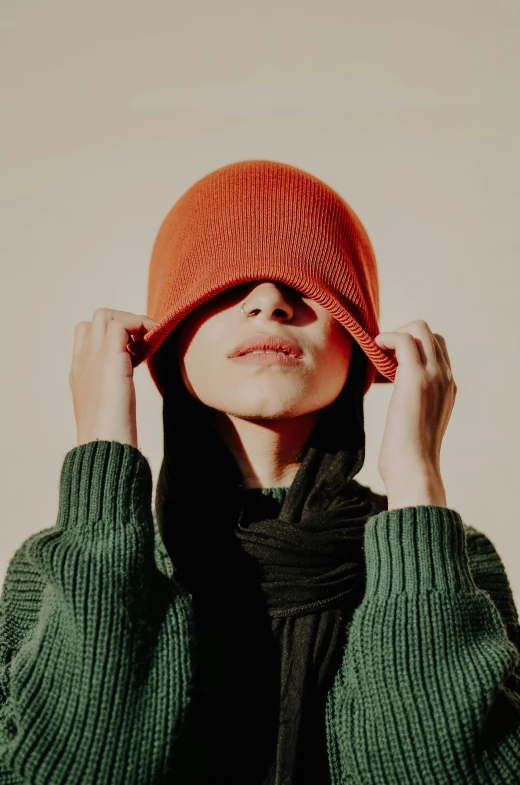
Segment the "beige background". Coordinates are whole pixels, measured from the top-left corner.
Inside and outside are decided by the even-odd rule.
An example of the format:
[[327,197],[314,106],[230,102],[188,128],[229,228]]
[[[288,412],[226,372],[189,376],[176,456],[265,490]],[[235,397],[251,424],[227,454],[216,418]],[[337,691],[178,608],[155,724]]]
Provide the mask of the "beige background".
[[[459,391],[443,445],[442,468],[449,505],[492,539],[504,561],[518,602],[520,598],[520,564],[518,364],[520,113],[518,98],[520,6],[516,1],[450,0],[435,4],[412,1],[263,3],[161,2],[4,0],[1,48],[2,112],[2,296],[8,352],[3,358],[2,521],[0,548],[0,582],[13,552],[27,536],[56,522],[60,466],[67,451],[75,446],[76,430],[68,381],[75,323],[90,319],[99,305],[145,313],[148,260],[159,224],[175,201],[195,180],[221,165],[249,158],[266,158],[296,165],[327,181],[351,204],[367,228],[378,258],[382,298],[381,330],[391,330],[419,317],[446,338]],[[162,452],[161,400],[144,364],[136,370],[139,442],[156,479]],[[358,480],[384,493],[376,467],[392,385],[375,386],[366,395],[367,459]]]

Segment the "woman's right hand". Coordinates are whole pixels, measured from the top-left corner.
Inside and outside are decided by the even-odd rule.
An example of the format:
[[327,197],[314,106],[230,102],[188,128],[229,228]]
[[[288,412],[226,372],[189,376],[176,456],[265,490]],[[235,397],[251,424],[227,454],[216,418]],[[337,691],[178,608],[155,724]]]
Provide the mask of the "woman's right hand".
[[79,322],[75,327],[72,363],[69,378],[73,399],[74,413],[76,421],[78,446],[96,440],[116,441],[138,447],[136,412],[136,399],[131,356],[125,348],[129,341],[142,338],[157,322],[147,316],[106,308],[97,308],[91,321]]

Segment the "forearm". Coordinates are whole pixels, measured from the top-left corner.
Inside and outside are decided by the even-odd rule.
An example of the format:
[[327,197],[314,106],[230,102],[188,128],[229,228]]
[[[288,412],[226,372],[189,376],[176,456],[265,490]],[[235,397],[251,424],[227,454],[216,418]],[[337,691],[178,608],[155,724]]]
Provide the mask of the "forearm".
[[433,472],[422,472],[417,475],[413,475],[398,482],[394,482],[387,487],[388,505],[389,511],[394,509],[424,505],[431,505],[448,507],[444,485],[440,473],[431,471]]
[[520,653],[507,636],[506,629],[491,596],[476,585],[470,567],[464,526],[457,511],[439,506],[420,506],[380,513],[368,519],[365,529],[366,591],[350,625],[343,662],[328,703],[331,744],[343,776],[334,785],[346,777],[357,785],[494,785],[516,785],[520,768],[520,697],[512,674],[520,672]]
[[56,781],[68,785],[93,781],[130,785],[145,781],[151,785],[161,785],[173,757],[173,743],[183,723],[191,680],[191,604],[176,582],[159,572],[154,558],[153,527],[150,504],[151,472],[144,458],[130,445],[100,441],[80,446],[66,456],[61,478],[58,525],[31,538],[10,564],[0,604],[0,694],[0,741],[0,767],[36,785]]

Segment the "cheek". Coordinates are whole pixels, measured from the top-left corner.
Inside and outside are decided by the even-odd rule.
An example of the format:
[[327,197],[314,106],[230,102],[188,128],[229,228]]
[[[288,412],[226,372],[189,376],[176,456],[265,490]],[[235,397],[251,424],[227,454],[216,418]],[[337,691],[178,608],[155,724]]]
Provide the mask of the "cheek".
[[345,383],[349,372],[353,339],[340,323],[334,320],[329,332],[326,352],[324,358],[324,364],[327,370],[323,375],[322,385],[324,390],[326,387],[331,394],[339,394]]
[[338,322],[335,319],[331,330],[330,341],[331,348],[335,355],[348,363],[350,359],[352,351],[352,345],[353,339],[349,332]]
[[343,325],[329,314],[327,314],[316,327],[319,331],[316,342],[321,346],[319,353],[321,358],[325,358],[327,363],[336,365],[340,362],[348,362],[350,357],[352,338],[350,334],[343,326]]
[[204,381],[204,375],[203,370],[205,366],[203,353],[201,352],[201,348],[196,341],[192,341],[187,348],[184,349],[179,358],[181,374],[184,381],[190,392],[193,392],[193,387],[198,388]]
[[218,348],[215,344],[216,338],[214,331],[206,329],[204,325],[185,338],[179,357],[180,371],[185,384],[190,392],[201,398],[207,398],[215,384],[222,375],[222,367],[219,368],[220,356],[218,352]]

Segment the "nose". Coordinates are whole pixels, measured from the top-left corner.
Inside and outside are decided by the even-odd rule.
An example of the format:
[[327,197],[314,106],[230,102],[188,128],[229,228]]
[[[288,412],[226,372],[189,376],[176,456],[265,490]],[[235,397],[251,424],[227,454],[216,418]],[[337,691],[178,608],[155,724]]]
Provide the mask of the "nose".
[[238,307],[241,308],[243,303],[243,311],[248,315],[254,316],[256,321],[262,318],[268,320],[274,319],[288,321],[293,317],[294,310],[291,304],[288,288],[275,282],[265,281],[256,285],[252,288]]

